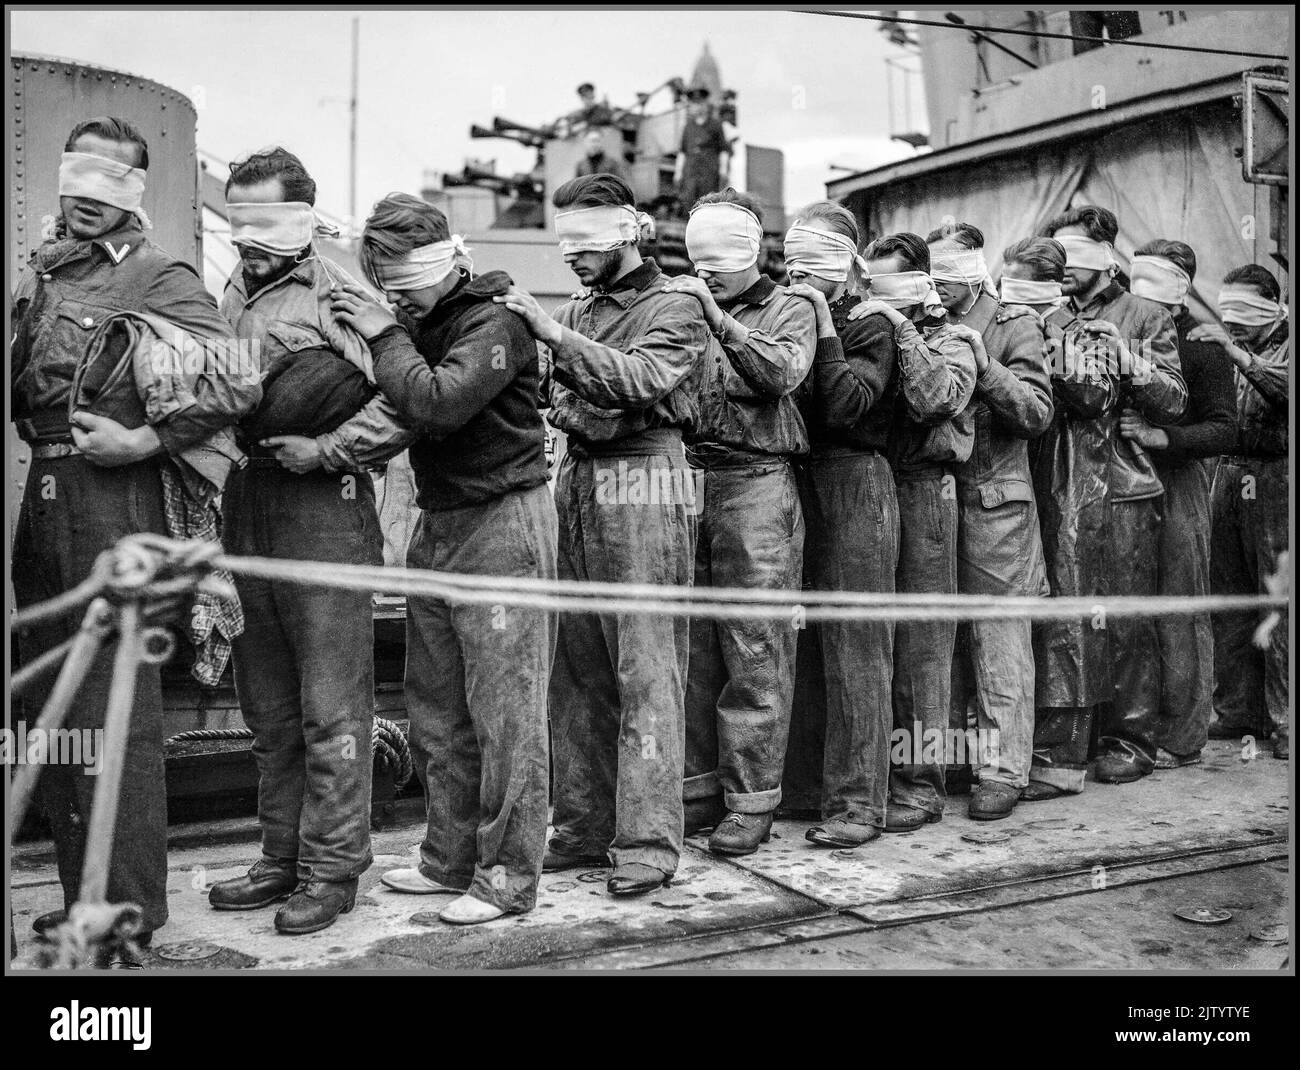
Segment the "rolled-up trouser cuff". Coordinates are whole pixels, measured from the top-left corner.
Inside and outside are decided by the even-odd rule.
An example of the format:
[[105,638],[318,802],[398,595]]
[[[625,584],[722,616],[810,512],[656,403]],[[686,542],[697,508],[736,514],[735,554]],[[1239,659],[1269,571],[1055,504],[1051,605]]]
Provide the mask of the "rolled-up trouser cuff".
[[335,863],[323,865],[304,861],[300,857],[297,863],[297,875],[299,880],[315,880],[338,883],[357,879],[367,871],[373,862],[373,854],[367,850],[366,856],[352,864]]
[[723,790],[716,771],[686,777],[683,782],[683,801],[689,801],[715,797],[723,794]]
[[774,811],[782,800],[781,788],[779,787],[760,792],[742,793],[724,792],[724,802],[728,810],[735,813],[750,814],[764,814]]
[[1058,766],[1047,766],[1034,763],[1031,767],[1029,780],[1033,782],[1042,783],[1070,793],[1083,793],[1087,769],[1077,769]]
[[611,848],[610,853],[611,862],[615,867],[637,863],[658,869],[667,876],[671,876],[675,873],[678,863],[678,856],[673,852],[663,849],[648,847],[628,847],[626,848]]
[[[910,790],[894,788],[891,784],[891,790],[889,802],[896,806],[907,806],[922,810],[928,813],[941,815],[945,812],[946,795],[941,795],[923,786],[914,792]],[[863,809],[860,813],[869,813]],[[883,820],[879,823],[883,826]]]

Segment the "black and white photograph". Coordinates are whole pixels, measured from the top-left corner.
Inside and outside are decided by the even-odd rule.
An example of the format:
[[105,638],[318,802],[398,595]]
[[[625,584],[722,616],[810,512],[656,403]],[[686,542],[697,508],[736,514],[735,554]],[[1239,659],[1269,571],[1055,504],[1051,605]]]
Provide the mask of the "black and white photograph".
[[[151,1048],[150,1028],[195,1033],[186,987],[202,975],[238,1002],[237,978],[324,975],[351,986],[395,975],[847,975],[886,982],[901,1024],[925,1005],[916,980],[951,974],[988,1010],[1002,983],[1113,978],[1081,1044],[1240,1047],[1265,1039],[1253,994],[1293,975],[1290,266],[1291,7],[1077,10],[680,7],[8,7],[8,238],[6,851],[10,979],[28,986],[36,1039]],[[1175,974],[1203,979],[1192,995],[1159,993]]]

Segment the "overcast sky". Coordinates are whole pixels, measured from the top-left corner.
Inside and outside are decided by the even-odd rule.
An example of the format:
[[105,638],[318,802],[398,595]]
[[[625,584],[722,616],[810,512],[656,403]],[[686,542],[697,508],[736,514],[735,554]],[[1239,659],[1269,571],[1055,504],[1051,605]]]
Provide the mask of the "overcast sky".
[[[614,104],[633,104],[635,91],[652,89],[673,75],[688,78],[706,40],[719,65],[724,86],[737,90],[742,140],[785,150],[787,203],[791,210],[823,195],[830,162],[865,169],[912,153],[890,139],[884,57],[895,51],[869,22],[772,11],[382,11],[358,10],[361,25],[358,196],[360,214],[391,189],[418,190],[424,170],[458,171],[467,156],[496,157],[501,171],[528,170],[533,153],[502,141],[473,141],[467,136],[470,123],[489,125],[495,113],[528,125],[544,123],[577,106],[575,86],[588,79]],[[11,49],[109,66],[156,80],[190,95],[198,105],[198,146],[225,161],[277,142],[300,154],[318,182],[320,208],[339,216],[347,214],[348,98],[351,11],[162,11],[12,11]]]

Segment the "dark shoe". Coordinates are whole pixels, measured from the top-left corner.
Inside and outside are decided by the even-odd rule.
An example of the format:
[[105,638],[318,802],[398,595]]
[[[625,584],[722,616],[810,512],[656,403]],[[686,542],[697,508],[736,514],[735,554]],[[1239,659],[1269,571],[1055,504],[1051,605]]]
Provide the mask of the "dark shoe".
[[576,868],[607,868],[610,864],[606,855],[589,855],[569,853],[548,845],[543,857],[542,872],[556,872]]
[[1117,784],[1134,782],[1143,778],[1153,772],[1149,765],[1140,764],[1132,754],[1126,751],[1111,751],[1102,754],[1097,760],[1094,772],[1095,779],[1102,783]]
[[258,909],[289,897],[298,885],[295,869],[280,866],[259,859],[244,876],[218,882],[212,886],[209,892],[209,904],[216,910],[234,911]]
[[968,817],[975,820],[995,820],[1005,818],[1012,813],[1020,797],[1021,789],[999,782],[990,782],[979,783],[972,793],[968,808]]
[[762,814],[746,814],[731,812],[719,823],[709,838],[709,849],[715,853],[732,856],[748,855],[757,851],[759,844],[769,840],[774,815],[770,812]]
[[684,835],[688,837],[705,830],[715,828],[725,817],[727,812],[723,799],[719,794],[703,798],[684,800]]
[[951,767],[945,770],[945,792],[948,796],[968,794],[972,791],[974,784],[974,779],[972,771],[968,765],[958,767]]
[[32,921],[32,929],[39,936],[46,937],[55,929],[67,921],[67,910],[60,909],[40,915]]
[[853,849],[878,838],[883,830],[878,826],[849,821],[842,817],[835,817],[807,830],[805,837],[808,841],[821,846]]
[[318,931],[331,926],[340,914],[349,912],[354,906],[358,884],[356,879],[334,882],[315,880],[303,881],[276,914],[274,921],[277,931],[287,935],[302,935]]
[[1273,757],[1282,760],[1289,760],[1289,724],[1286,729],[1277,731],[1277,737],[1274,742]]
[[638,863],[628,863],[615,868],[613,874],[607,883],[607,890],[614,895],[631,895],[642,894],[669,885],[671,876],[654,867]]
[[1020,801],[1031,802],[1046,801],[1062,797],[1070,793],[1059,787],[1045,783],[1031,780],[1028,785],[1021,789],[1019,795]]
[[1155,768],[1162,770],[1180,768],[1202,763],[1202,752],[1179,756],[1161,747],[1156,752]]
[[884,831],[890,833],[900,833],[911,832],[923,827],[927,824],[940,822],[943,814],[930,812],[919,807],[903,804],[889,804],[886,809]]

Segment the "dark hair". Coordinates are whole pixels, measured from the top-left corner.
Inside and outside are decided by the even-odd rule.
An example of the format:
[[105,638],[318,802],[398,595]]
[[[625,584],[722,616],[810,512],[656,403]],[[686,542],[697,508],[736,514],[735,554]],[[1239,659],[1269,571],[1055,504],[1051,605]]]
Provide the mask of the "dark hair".
[[233,186],[249,186],[272,180],[279,180],[286,202],[303,202],[314,206],[316,197],[316,184],[298,157],[281,147],[277,146],[249,156],[243,160],[232,164],[226,186],[227,195]]
[[1070,226],[1082,226],[1093,241],[1114,243],[1118,233],[1118,222],[1113,212],[1098,206],[1086,205],[1068,210],[1049,221],[1042,230],[1042,236],[1052,236],[1061,229]]
[[1066,263],[1066,253],[1060,243],[1049,237],[1030,237],[1015,243],[1002,252],[1004,264],[1012,262],[1025,265],[1033,270],[1036,281],[1063,282]]
[[1171,261],[1184,271],[1190,279],[1195,277],[1197,266],[1196,254],[1190,246],[1180,240],[1154,239],[1135,250],[1134,255],[1160,257]]
[[598,173],[576,177],[560,185],[552,194],[552,204],[557,208],[575,207],[622,206],[635,206],[636,202],[632,191],[624,180],[612,174]]
[[730,186],[723,190],[703,195],[692,205],[692,210],[701,205],[719,203],[730,203],[735,204],[751,212],[761,221],[763,217],[763,210],[761,204],[756,197],[748,193],[739,191]]
[[64,151],[69,152],[75,151],[75,144],[82,135],[89,134],[109,140],[136,145],[138,150],[136,166],[147,171],[149,165],[149,157],[147,141],[137,127],[126,119],[105,116],[82,121],[74,127],[65,144]]
[[1229,271],[1223,280],[1223,284],[1242,284],[1254,287],[1267,299],[1276,302],[1280,301],[1281,293],[1279,284],[1274,275],[1261,265],[1255,264],[1248,264]]
[[930,245],[943,240],[951,240],[965,248],[975,250],[984,248],[985,240],[983,232],[973,225],[965,222],[948,223],[930,232],[926,237],[926,244]]
[[818,220],[826,224],[827,228],[841,235],[851,241],[856,249],[860,241],[859,228],[852,212],[841,204],[827,201],[819,201],[808,205],[797,214],[795,222],[806,223]]
[[876,260],[892,256],[899,256],[909,269],[928,273],[930,269],[930,256],[926,244],[919,235],[908,232],[901,232],[876,238],[865,249],[863,255],[866,260]]
[[358,254],[359,262],[368,280],[382,289],[375,266],[379,260],[401,258],[415,248],[450,239],[448,219],[441,210],[421,198],[405,193],[393,192],[376,203],[365,223]]

